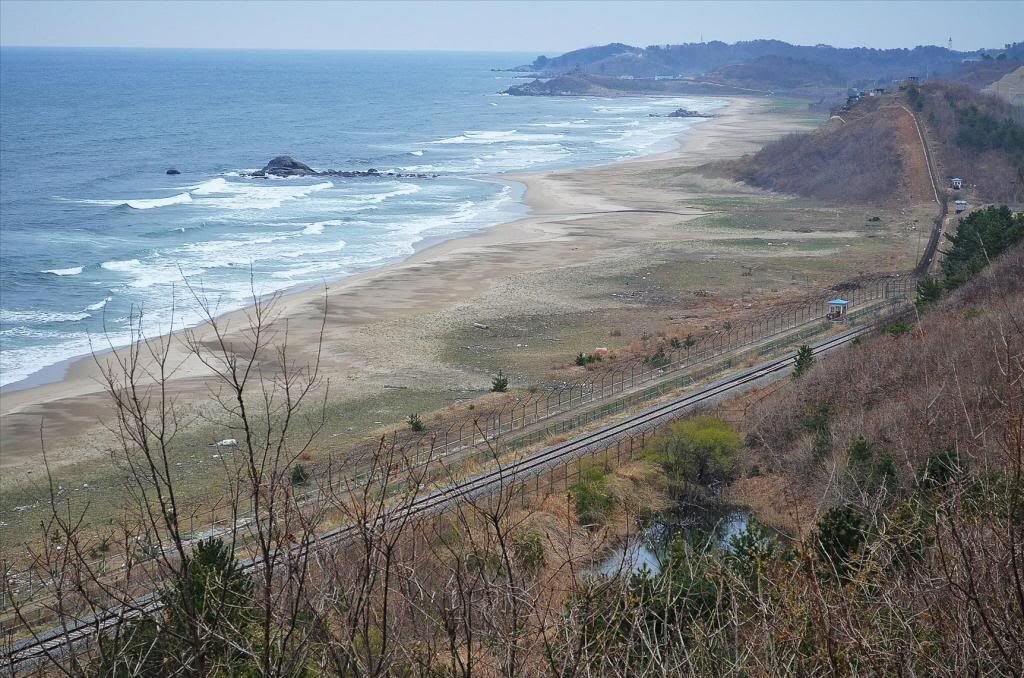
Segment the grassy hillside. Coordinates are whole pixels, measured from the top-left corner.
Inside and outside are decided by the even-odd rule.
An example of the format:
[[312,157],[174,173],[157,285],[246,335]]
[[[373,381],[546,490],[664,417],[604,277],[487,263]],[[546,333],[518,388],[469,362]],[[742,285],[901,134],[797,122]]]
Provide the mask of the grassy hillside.
[[967,197],[986,202],[1020,203],[1024,198],[1024,111],[999,99],[978,92],[965,85],[938,81],[879,97],[866,98],[845,111],[838,112],[827,125],[813,132],[784,137],[737,163],[736,176],[750,184],[774,191],[846,203],[906,205],[933,200],[926,162],[911,110],[928,141],[937,181],[944,186],[947,176],[962,176],[968,185]]
[[874,204],[910,204],[929,201],[932,196],[922,149],[911,116],[897,106],[883,106],[873,101],[856,114],[834,119],[824,127],[811,133],[789,135],[766,146],[756,154],[739,161],[737,172],[739,178],[753,185],[775,191],[836,202]]

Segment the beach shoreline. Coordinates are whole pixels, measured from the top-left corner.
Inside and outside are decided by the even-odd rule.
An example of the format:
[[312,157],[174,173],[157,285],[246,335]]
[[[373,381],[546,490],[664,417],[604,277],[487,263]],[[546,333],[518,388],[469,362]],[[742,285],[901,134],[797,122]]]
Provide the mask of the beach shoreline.
[[[355,273],[323,281],[329,285],[360,275],[377,273],[391,266],[399,265],[430,248],[448,241],[461,239],[480,232],[510,224],[529,218],[534,207],[526,197],[529,184],[544,180],[546,175],[558,172],[583,172],[601,167],[657,161],[672,157],[678,153],[693,130],[692,126],[670,138],[673,148],[640,155],[621,158],[609,162],[566,169],[546,170],[534,172],[515,172],[480,176],[481,180],[521,187],[518,199],[528,213],[520,218],[495,223],[468,233],[459,233],[448,236],[430,236],[413,244],[413,253],[398,260],[371,267]],[[91,352],[65,358],[40,368],[23,379],[0,386],[0,396],[60,382],[67,376],[72,367],[84,361],[93,361]],[[267,296],[290,296],[321,288],[320,284],[304,284]],[[643,98],[675,98],[668,95],[649,94]],[[221,314],[225,316],[247,310],[243,308]],[[113,351],[110,347],[98,350],[100,355]],[[173,331],[177,333],[192,326]],[[702,117],[700,121],[711,119]],[[0,406],[0,413],[5,412]],[[123,348],[119,345],[113,348]]]
[[[499,286],[509,296],[508,308],[533,308],[546,296],[559,298],[559,290],[540,290],[527,277],[573,264],[608,260],[617,245],[658,240],[681,223],[704,213],[691,207],[668,208],[679,196],[666,201],[661,188],[644,189],[635,177],[654,168],[698,164],[739,156],[785,130],[778,120],[759,121],[766,105],[761,98],[733,97],[719,114],[688,127],[671,150],[592,167],[494,176],[494,180],[524,185],[522,200],[529,210],[524,217],[435,242],[422,241],[412,256],[320,285],[276,295],[276,314],[289,322],[290,347],[302,354],[315,350],[321,319],[327,314],[326,344],[332,349],[321,365],[337,398],[371,389],[400,375],[407,380],[432,379],[463,386],[475,377],[444,365],[428,371],[421,362],[437,358],[436,335],[503,310],[487,297]],[[54,459],[70,464],[96,454],[95,446],[79,444],[109,411],[98,363],[89,355],[68,361],[59,380],[0,391],[0,434],[6,450],[0,465],[8,474],[38,461],[39,421],[46,420],[48,434],[61,441]],[[184,401],[200,397],[204,368],[186,355],[183,347],[175,346],[172,351],[177,369],[171,392]],[[248,308],[218,316],[216,321],[230,333],[243,324]],[[202,339],[210,336],[208,323],[187,330]]]

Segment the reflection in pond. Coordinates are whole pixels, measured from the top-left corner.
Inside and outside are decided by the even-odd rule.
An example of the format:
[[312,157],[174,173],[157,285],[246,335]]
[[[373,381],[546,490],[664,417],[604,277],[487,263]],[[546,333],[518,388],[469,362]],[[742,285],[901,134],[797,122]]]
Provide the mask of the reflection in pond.
[[602,575],[614,575],[620,572],[636,573],[646,568],[651,574],[660,572],[662,560],[674,538],[681,537],[694,544],[708,542],[728,550],[732,537],[746,530],[750,516],[748,511],[725,508],[701,510],[697,517],[691,509],[679,507],[657,514],[623,544],[615,548],[595,570]]

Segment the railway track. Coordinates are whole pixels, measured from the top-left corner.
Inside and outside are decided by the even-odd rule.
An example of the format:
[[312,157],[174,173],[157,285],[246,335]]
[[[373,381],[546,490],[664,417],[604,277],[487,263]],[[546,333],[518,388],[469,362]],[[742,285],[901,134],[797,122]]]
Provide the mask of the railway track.
[[[394,520],[428,516],[441,512],[454,502],[485,495],[509,483],[522,482],[631,435],[678,417],[687,411],[743,390],[759,382],[774,379],[789,372],[796,354],[789,354],[725,377],[691,392],[558,444],[543,449],[508,464],[434,490],[380,518],[380,525]],[[97,615],[92,615],[34,635],[4,648],[2,669],[7,676],[31,670],[48,661],[59,661],[74,647],[118,624],[154,613],[161,608],[158,594],[148,593],[126,604]],[[324,532],[308,543],[294,547],[294,555],[298,556],[343,542],[357,534],[361,526],[347,525]],[[870,324],[817,342],[812,346],[813,354],[820,355],[840,347],[873,330],[881,324],[892,320],[891,316],[880,318]],[[242,562],[243,569],[250,572],[258,570],[262,564],[257,558]]]

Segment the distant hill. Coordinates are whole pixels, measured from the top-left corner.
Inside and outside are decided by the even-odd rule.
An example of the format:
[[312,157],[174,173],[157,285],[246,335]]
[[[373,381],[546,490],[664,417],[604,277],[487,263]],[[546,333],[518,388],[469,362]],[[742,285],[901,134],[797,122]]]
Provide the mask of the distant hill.
[[874,82],[915,75],[922,76],[952,71],[966,59],[978,54],[957,51],[935,46],[922,46],[906,49],[838,48],[826,45],[802,46],[775,40],[755,40],[729,44],[718,41],[672,45],[659,45],[642,48],[619,43],[575,50],[553,58],[539,57],[526,68],[547,75],[564,73],[578,68],[588,73],[611,76],[630,75],[636,77],[671,76],[700,76],[732,64],[751,64],[764,57],[794,60],[816,64],[826,69],[819,74],[831,81],[838,79],[852,84],[858,81]]
[[827,65],[808,60],[782,56],[766,55],[749,62],[725,65],[718,68],[706,75],[705,79],[750,88],[769,88],[775,90],[795,91],[805,88],[818,88],[822,86],[844,87],[847,79],[839,72]]
[[539,78],[526,83],[509,87],[503,93],[518,96],[621,96],[643,94],[677,94],[700,95],[749,94],[768,93],[764,90],[757,90],[725,83],[700,81],[695,79],[674,79],[670,80],[630,79],[589,74],[580,70],[575,70],[568,73],[549,78]]
[[965,62],[955,70],[942,76],[942,80],[949,82],[954,82],[966,85],[973,89],[980,90],[991,85],[1024,65],[1019,59],[989,59],[979,61]]

